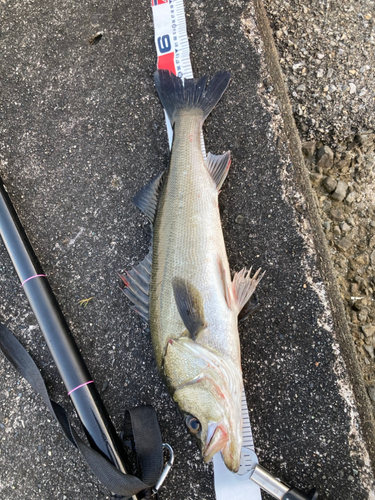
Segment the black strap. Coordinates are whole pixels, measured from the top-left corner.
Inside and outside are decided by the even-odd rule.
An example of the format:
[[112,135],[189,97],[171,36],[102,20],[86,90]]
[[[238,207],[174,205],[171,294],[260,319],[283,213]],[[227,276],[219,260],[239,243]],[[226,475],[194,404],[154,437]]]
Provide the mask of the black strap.
[[155,485],[161,474],[163,466],[163,451],[161,434],[154,409],[148,405],[126,410],[123,434],[132,441],[136,456],[137,472],[143,480],[132,474],[124,474],[101,455],[83,442],[70,424],[67,412],[63,407],[50,399],[43,379],[38,369],[30,355],[8,329],[0,322],[0,348],[7,358],[42,398],[51,413],[60,424],[66,436],[73,445],[80,450],[86,461],[101,483],[112,492],[127,498],[144,491],[144,497],[149,497],[151,488]]

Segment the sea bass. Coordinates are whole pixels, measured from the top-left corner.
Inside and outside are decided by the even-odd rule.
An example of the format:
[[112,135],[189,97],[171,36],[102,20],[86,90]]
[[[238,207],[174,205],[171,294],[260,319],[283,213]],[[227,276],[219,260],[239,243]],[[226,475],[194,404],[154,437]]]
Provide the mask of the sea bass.
[[161,101],[174,128],[174,138],[169,168],[138,193],[132,201],[148,216],[153,225],[153,239],[150,252],[142,263],[128,272],[124,278],[126,295],[133,302],[135,310],[149,323],[157,366],[165,380],[171,394],[184,416],[187,428],[197,441],[206,462],[221,450],[226,467],[235,472],[239,469],[242,440],[241,396],[243,387],[238,329],[238,315],[248,302],[260,279],[259,270],[251,277],[250,271],[243,270],[231,277],[223,236],[218,205],[218,194],[227,175],[230,164],[230,152],[218,156],[210,154],[204,159],[201,148],[201,132],[204,121],[220,99],[230,80],[230,73],[220,72],[215,75],[206,90],[206,76],[198,80],[188,79],[182,80],[168,71],[160,70],[155,73],[155,85]]

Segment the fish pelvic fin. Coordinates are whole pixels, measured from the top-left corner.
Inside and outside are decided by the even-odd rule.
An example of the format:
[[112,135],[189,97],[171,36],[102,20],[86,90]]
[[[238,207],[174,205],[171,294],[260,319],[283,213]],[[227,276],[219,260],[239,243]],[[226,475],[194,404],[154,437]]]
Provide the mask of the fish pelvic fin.
[[218,102],[229,84],[230,76],[230,72],[218,72],[211,80],[207,88],[206,87],[207,76],[197,79],[187,79],[183,80],[167,70],[157,70],[154,74],[155,85],[160,99],[165,110],[173,126],[176,116],[176,111],[184,109],[202,109],[204,121]]
[[239,314],[242,310],[244,308],[255,291],[258,284],[263,277],[265,273],[260,274],[261,269],[258,269],[251,278],[251,274],[252,268],[248,269],[250,270],[243,269],[239,272],[235,274],[232,284],[236,310],[237,310]]

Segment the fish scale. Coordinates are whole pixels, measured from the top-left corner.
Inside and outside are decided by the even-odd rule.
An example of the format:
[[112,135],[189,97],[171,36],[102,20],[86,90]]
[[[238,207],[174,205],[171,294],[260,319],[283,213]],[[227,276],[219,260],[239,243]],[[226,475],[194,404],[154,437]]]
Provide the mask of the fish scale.
[[[215,334],[230,325],[233,314],[225,303],[217,260],[218,256],[223,260],[229,278],[229,269],[221,227],[218,205],[218,192],[204,161],[200,146],[201,123],[203,118],[201,112],[193,116],[183,115],[175,121],[175,132],[173,150],[169,171],[155,222],[153,236],[153,266],[150,295],[152,307],[160,301],[160,319],[154,321],[155,311],[151,311],[151,334],[158,353],[163,351],[169,338],[180,336],[186,329],[177,310],[171,284],[174,276],[183,277],[194,283],[205,299],[210,299],[205,310],[208,319],[215,329],[210,335],[209,343],[221,350],[220,339],[216,339]],[[239,343],[234,338],[230,356],[238,363]],[[158,354],[156,358],[160,367],[161,360]]]

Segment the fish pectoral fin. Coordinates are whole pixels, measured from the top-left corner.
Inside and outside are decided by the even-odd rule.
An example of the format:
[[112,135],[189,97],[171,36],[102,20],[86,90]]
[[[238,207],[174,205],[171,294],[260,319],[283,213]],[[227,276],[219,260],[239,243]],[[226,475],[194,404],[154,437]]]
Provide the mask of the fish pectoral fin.
[[151,277],[152,257],[152,247],[151,247],[148,254],[142,262],[130,270],[126,272],[125,276],[120,276],[125,285],[123,291],[128,298],[133,304],[133,308],[147,323],[149,319],[149,290]]
[[258,269],[252,277],[250,276],[252,268],[248,269],[250,270],[243,269],[239,272],[235,274],[232,284],[233,286],[234,298],[238,312],[239,314],[246,305],[253,294],[258,284],[263,277],[265,273],[260,274],[260,269]]
[[164,171],[153,179],[138,192],[133,198],[133,203],[147,216],[151,223],[154,223],[155,216],[157,209],[158,201],[159,197],[163,184],[164,175],[165,171]]
[[206,165],[217,187],[218,192],[219,191],[228,173],[231,162],[230,151],[228,151],[222,155],[215,155],[208,153]]
[[200,292],[190,283],[186,279],[176,277],[172,281],[172,286],[177,307],[182,320],[192,339],[195,340],[200,331],[206,328],[206,324],[204,314],[203,301]]

